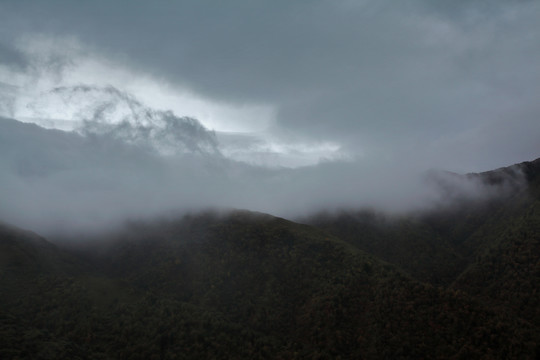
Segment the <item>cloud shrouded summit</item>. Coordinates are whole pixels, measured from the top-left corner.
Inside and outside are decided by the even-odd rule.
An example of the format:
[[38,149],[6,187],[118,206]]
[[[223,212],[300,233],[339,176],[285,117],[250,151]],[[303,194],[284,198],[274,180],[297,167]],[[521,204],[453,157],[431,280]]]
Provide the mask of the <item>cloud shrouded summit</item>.
[[[540,111],[538,96],[540,92],[540,3],[533,1],[460,1],[442,4],[425,1],[318,1],[310,2],[254,1],[212,2],[208,1],[156,2],[128,1],[1,1],[0,5],[0,116],[76,132],[68,134],[38,132],[47,139],[35,160],[28,160],[21,143],[32,150],[32,142],[3,142],[2,162],[11,170],[0,175],[14,190],[1,196],[35,192],[35,199],[49,191],[43,202],[57,190],[63,205],[72,206],[71,198],[86,204],[101,199],[75,192],[89,184],[101,189],[145,189],[150,199],[152,191],[181,185],[188,196],[178,197],[163,191],[154,208],[172,208],[187,204],[249,207],[268,211],[287,208],[291,197],[297,196],[296,207],[305,209],[330,204],[356,205],[398,203],[403,207],[423,188],[416,180],[425,169],[440,168],[458,172],[481,171],[539,157]],[[213,188],[223,187],[227,196]]]

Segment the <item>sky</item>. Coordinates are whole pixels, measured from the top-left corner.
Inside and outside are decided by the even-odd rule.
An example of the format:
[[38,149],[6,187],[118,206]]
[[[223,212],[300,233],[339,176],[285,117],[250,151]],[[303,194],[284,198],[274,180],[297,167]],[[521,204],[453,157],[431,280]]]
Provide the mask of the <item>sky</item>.
[[[38,228],[66,222],[69,217],[99,221],[181,208],[209,206],[241,207],[284,215],[331,206],[376,206],[403,210],[432,195],[422,178],[427,170],[440,169],[461,173],[484,171],[540,157],[540,2],[532,1],[480,0],[441,2],[423,0],[259,1],[52,1],[0,0],[0,114],[3,118],[3,140],[0,218]],[[12,123],[9,119],[36,124],[49,130]],[[56,209],[45,216],[44,207]]]

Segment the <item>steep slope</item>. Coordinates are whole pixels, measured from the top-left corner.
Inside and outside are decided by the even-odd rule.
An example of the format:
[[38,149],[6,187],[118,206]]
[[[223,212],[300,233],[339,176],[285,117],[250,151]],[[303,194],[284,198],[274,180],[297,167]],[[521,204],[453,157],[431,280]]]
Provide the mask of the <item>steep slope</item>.
[[96,315],[108,300],[104,300],[104,296],[113,286],[114,280],[95,277],[95,273],[89,264],[63,250],[39,236],[29,231],[25,231],[3,223],[0,227],[0,358],[10,359],[14,358],[43,359],[74,358],[88,359],[99,358],[94,350],[81,340],[86,334],[86,323]]
[[453,206],[430,212],[424,215],[423,221],[444,238],[460,253],[470,261],[474,261],[475,257],[493,244],[492,238],[511,225],[505,223],[508,219],[519,218],[525,214],[528,207],[540,198],[540,188],[539,184],[540,172],[540,159],[531,162],[527,162],[479,174],[469,174],[461,177],[483,184],[483,188],[478,189],[489,195],[481,200],[465,198]]
[[12,226],[0,223],[0,285],[3,291],[0,292],[0,303],[5,304],[17,301],[19,297],[29,297],[32,291],[37,290],[41,282],[53,278],[63,278],[82,272],[81,264],[76,259],[41,237],[29,231],[25,231]]
[[438,285],[462,290],[476,297],[483,302],[504,311],[508,311],[540,327],[540,271],[538,260],[540,256],[540,159],[480,174],[470,174],[463,177],[484,184],[481,190],[491,195],[481,199],[472,199],[465,197],[447,207],[420,215],[406,216],[398,219],[367,212],[344,212],[332,215],[319,215],[307,220],[312,224],[340,237],[355,246],[398,266],[416,279]]
[[75,264],[69,262],[69,256],[61,251],[57,247],[36,234],[29,231],[25,231],[9,225],[0,223],[0,271],[5,272],[28,273],[42,273],[63,272]]
[[363,250],[399,267],[416,279],[436,285],[447,285],[453,282],[468,264],[467,259],[433,227],[415,216],[394,218],[381,213],[365,210],[360,211],[343,211],[336,213],[320,213],[302,221],[324,230],[346,241],[359,249]]
[[[527,162],[484,173],[463,175],[453,174],[443,176],[439,180],[442,191],[446,193],[446,202],[430,211],[394,217],[368,210],[321,213],[301,220],[337,236],[360,249],[375,255],[399,267],[417,279],[437,285],[448,286],[483,253],[497,242],[493,239],[515,224],[515,220],[525,216],[534,202],[540,199],[540,159],[531,162]],[[464,192],[461,188],[469,186]]]
[[[334,358],[341,356],[347,358],[415,358],[419,357],[444,358],[455,356],[533,356],[538,329],[520,320],[494,312],[460,292],[440,289],[414,281],[401,273],[392,266],[376,259],[338,239],[311,227],[260,214],[236,212],[228,215],[209,214],[153,224],[137,224],[130,231],[116,236],[116,241],[100,261],[111,274],[160,299],[175,300],[218,315],[223,323],[237,325],[258,342],[266,338],[266,347],[252,346],[250,357],[293,358],[315,357]],[[176,339],[170,339],[167,352],[174,353],[181,343]],[[213,339],[220,336],[209,329],[206,335]]]
[[[44,240],[23,232],[4,232],[6,242],[25,248],[34,255],[16,265],[30,269],[40,268],[29,276],[16,278],[27,292],[19,294],[16,301],[3,303],[1,315],[2,357],[41,358],[75,357],[84,358],[198,358],[205,357],[228,358],[334,358],[338,357],[371,358],[414,358],[418,357],[445,358],[449,355],[477,356],[497,352],[503,356],[526,357],[534,353],[536,330],[528,324],[495,313],[459,293],[441,290],[411,280],[388,265],[350,246],[315,229],[266,215],[238,212],[230,215],[209,214],[158,223],[140,224],[117,236],[116,241],[92,263],[102,268],[99,277],[87,267],[77,272],[54,271],[67,255]],[[1,292],[13,294],[11,289],[3,287]]]
[[540,261],[540,160],[522,164],[529,185],[527,189],[518,193],[501,209],[497,215],[487,221],[466,240],[470,244],[474,244],[477,248],[475,252],[476,260],[456,280],[453,287],[477,296],[486,302],[495,305],[508,307],[521,317],[535,324],[540,324]]

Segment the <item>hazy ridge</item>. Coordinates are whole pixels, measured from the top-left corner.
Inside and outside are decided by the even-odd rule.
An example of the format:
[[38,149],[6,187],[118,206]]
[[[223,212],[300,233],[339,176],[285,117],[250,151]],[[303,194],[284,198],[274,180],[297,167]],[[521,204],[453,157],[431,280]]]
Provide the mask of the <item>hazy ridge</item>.
[[5,358],[209,358],[536,358],[540,336],[539,296],[540,273],[537,260],[540,254],[539,160],[477,175],[484,181],[493,182],[500,174],[521,169],[527,184],[488,200],[453,203],[451,208],[396,218],[370,211],[347,211],[304,218],[305,225],[263,214],[244,211],[198,213],[175,218],[132,222],[123,229],[80,246],[54,245],[36,235],[5,225],[1,226],[1,339],[0,354]]

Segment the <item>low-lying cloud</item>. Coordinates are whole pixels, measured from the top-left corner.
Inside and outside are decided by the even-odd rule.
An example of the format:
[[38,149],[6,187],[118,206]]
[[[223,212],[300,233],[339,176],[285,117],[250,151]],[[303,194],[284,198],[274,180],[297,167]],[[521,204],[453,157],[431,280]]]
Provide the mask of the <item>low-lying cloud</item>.
[[[424,208],[441,200],[441,180],[454,191],[467,195],[471,188],[475,196],[485,192],[485,185],[456,178],[439,176],[438,181],[429,183],[420,169],[407,164],[397,167],[389,167],[385,164],[365,164],[361,160],[324,162],[317,165],[292,169],[254,166],[228,159],[217,152],[200,152],[196,146],[190,150],[164,154],[157,149],[139,142],[125,141],[125,137],[115,135],[112,127],[106,133],[85,131],[81,133],[44,129],[34,124],[25,124],[15,120],[2,118],[0,122],[0,195],[0,219],[47,234],[53,233],[101,230],[129,219],[200,210],[208,208],[241,208],[266,212],[285,217],[294,217],[325,209],[372,207],[392,212],[398,212]],[[174,117],[172,121],[184,122],[182,118]]]
[[381,1],[245,2],[143,2],[97,0],[83,4],[60,0],[44,2],[7,0],[0,2],[0,116],[7,118],[0,121],[0,219],[39,230],[99,228],[132,217],[213,207],[249,208],[288,217],[332,207],[375,207],[389,211],[406,211],[465,196],[480,199],[508,188],[439,172],[426,176],[426,171],[433,168],[463,173],[487,170],[540,157],[540,108],[537,95],[540,91],[540,5],[533,1],[459,1],[443,5],[421,0],[398,2]]

